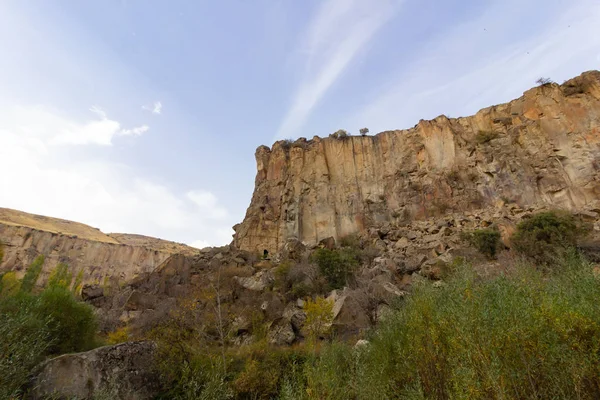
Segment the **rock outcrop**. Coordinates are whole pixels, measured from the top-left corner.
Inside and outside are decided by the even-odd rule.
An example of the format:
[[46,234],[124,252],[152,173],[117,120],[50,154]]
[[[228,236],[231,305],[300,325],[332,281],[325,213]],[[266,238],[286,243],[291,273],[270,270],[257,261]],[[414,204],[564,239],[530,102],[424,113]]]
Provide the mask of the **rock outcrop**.
[[481,209],[511,202],[523,207],[548,205],[575,211],[600,198],[600,71],[590,71],[561,85],[550,84],[530,89],[520,98],[508,103],[480,110],[475,116],[455,119],[441,116],[431,121],[420,121],[413,129],[382,132],[375,136],[333,138],[276,142],[271,149],[262,145],[256,150],[257,172],[254,193],[244,221],[235,227],[234,243],[237,248],[250,251],[279,251],[289,238],[295,238],[310,246],[329,236],[337,239],[379,224],[415,221],[443,215],[447,213]]
[[44,255],[46,259],[38,283],[42,286],[47,280],[50,273],[58,263],[68,264],[74,277],[81,273],[82,284],[114,285],[128,281],[142,273],[153,271],[175,254],[195,255],[199,250],[180,244],[139,235],[117,234],[105,234],[97,229],[75,222],[35,215],[0,207],[0,242],[3,243],[4,256],[0,266],[0,272],[13,271],[20,277],[37,256]]
[[60,398],[77,399],[91,399],[101,394],[107,398],[118,400],[142,400],[154,398],[160,389],[158,375],[154,368],[154,361],[156,350],[156,343],[147,342],[129,342],[116,345],[103,347],[82,353],[64,355],[47,361],[38,367],[34,377],[30,383],[31,390],[30,399]]

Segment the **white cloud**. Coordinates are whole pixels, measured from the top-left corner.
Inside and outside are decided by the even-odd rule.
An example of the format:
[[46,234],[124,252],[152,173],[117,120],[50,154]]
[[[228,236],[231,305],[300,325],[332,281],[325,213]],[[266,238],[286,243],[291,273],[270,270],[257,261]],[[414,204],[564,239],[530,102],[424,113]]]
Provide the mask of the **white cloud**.
[[[399,76],[371,93],[372,100],[359,112],[350,117],[350,126],[368,125],[372,132],[410,127],[421,119],[431,119],[443,113],[452,117],[468,115],[482,108],[518,97],[525,90],[535,85],[535,80],[541,76],[548,76],[558,81],[597,67],[594,55],[600,51],[600,6],[596,1],[582,0],[571,3],[569,7],[558,7],[554,10],[547,9],[552,15],[546,17],[547,23],[534,33],[526,34],[509,25],[511,9],[524,6],[519,0],[491,1],[488,10],[477,19],[455,27],[450,31],[421,46],[427,52],[409,56],[415,61],[405,64]],[[519,38],[515,40],[506,37],[508,31]]]
[[300,83],[291,105],[279,129],[277,137],[283,137],[294,136],[303,125],[313,109],[333,84],[342,74],[351,62],[366,45],[377,31],[381,27],[393,16],[397,1],[387,0],[379,0],[368,2],[357,0],[327,0],[322,3],[307,31],[303,48],[306,55],[306,68],[305,75]]
[[119,132],[120,135],[127,136],[139,136],[149,130],[149,128],[146,124],[141,126],[132,128],[133,129],[124,129]]
[[161,114],[162,110],[162,103],[159,101],[157,101],[152,104],[154,105],[146,105],[142,106],[142,109],[152,112],[154,114]]
[[4,122],[15,133],[19,133],[28,138],[35,138],[42,141],[47,145],[57,146],[64,145],[94,145],[109,146],[113,144],[113,139],[117,136],[139,136],[150,128],[146,125],[123,130],[119,122],[108,118],[103,110],[94,106],[90,109],[97,117],[82,123],[65,118],[58,113],[43,107],[16,107],[5,117]]
[[196,190],[187,193],[187,198],[195,204],[200,210],[204,212],[207,218],[216,219],[222,219],[228,216],[227,210],[219,206],[217,197],[213,194],[209,192]]
[[187,193],[179,194],[150,178],[139,176],[126,165],[109,162],[99,157],[98,152],[102,147],[87,147],[82,149],[76,146],[83,143],[102,145],[110,144],[115,135],[124,134],[136,135],[144,131],[143,127],[131,129],[129,133],[123,133],[118,122],[112,120],[112,125],[106,126],[108,119],[103,117],[100,109],[95,108],[94,112],[103,119],[80,123],[67,118],[54,111],[38,107],[21,107],[17,109],[0,110],[0,171],[4,171],[0,193],[0,206],[82,222],[109,232],[137,233],[181,242],[208,245],[221,245],[231,242],[232,226],[227,210],[222,206],[214,194],[201,190],[191,190]]

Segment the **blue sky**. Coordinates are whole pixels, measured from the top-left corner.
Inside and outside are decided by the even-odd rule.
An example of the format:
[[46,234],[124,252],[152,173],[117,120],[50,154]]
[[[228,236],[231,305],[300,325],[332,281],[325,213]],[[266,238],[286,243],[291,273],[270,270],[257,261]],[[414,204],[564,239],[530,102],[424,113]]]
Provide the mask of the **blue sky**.
[[0,170],[2,174],[1,206],[84,222],[108,232],[140,233],[199,246],[225,244],[231,240],[231,226],[242,220],[253,190],[255,172],[254,149],[282,138],[325,136],[341,127],[353,133],[365,125],[373,132],[411,127],[419,121],[445,114],[454,117],[469,115],[481,108],[517,97],[543,75],[559,82],[600,65],[600,3],[596,0],[445,0],[251,0],[190,1],[126,0],[81,1],[61,0],[0,0]]

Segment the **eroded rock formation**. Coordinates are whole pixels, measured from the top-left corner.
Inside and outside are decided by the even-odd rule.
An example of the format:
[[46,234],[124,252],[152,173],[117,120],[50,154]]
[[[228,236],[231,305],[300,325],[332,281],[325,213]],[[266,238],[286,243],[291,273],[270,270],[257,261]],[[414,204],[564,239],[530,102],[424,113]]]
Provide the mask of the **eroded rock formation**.
[[63,355],[45,362],[39,366],[30,384],[31,390],[29,398],[34,399],[60,398],[79,399],[92,399],[101,394],[107,398],[118,400],[136,400],[153,399],[159,392],[159,377],[158,372],[154,370],[154,361],[156,350],[156,343],[147,342],[131,342],[98,348],[87,352]]
[[196,254],[198,250],[176,243],[138,235],[118,234],[105,234],[97,229],[75,222],[30,214],[10,209],[0,208],[0,240],[3,244],[4,257],[0,265],[0,272],[13,271],[20,277],[37,256],[44,255],[46,259],[38,283],[42,286],[47,280],[50,273],[58,263],[68,264],[74,277],[81,272],[82,283],[109,284],[116,284],[128,281],[141,273],[150,272],[157,268],[174,254]]
[[251,251],[279,251],[289,238],[296,238],[309,245],[328,237],[340,238],[378,224],[425,219],[448,213],[479,209],[511,202],[523,207],[547,205],[574,210],[600,199],[600,71],[590,71],[561,85],[551,84],[531,89],[520,98],[508,103],[484,109],[473,116],[455,119],[441,116],[431,121],[420,121],[413,129],[383,132],[375,136],[298,140],[294,143],[279,141],[270,149],[263,145],[256,150],[257,172],[254,193],[244,221],[235,227],[234,244],[241,249]]

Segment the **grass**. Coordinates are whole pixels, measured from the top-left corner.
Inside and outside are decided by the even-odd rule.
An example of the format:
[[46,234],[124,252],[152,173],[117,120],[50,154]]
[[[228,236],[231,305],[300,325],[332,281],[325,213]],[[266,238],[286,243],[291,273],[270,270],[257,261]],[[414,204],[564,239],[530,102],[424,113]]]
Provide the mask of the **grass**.
[[[259,344],[252,345],[249,350],[229,349],[227,375],[209,379],[204,377],[202,382],[218,382],[223,398],[250,399],[276,398],[290,400],[333,399],[600,399],[600,308],[596,306],[600,293],[600,280],[593,275],[591,266],[575,252],[569,252],[549,273],[528,264],[522,264],[495,278],[483,280],[466,264],[459,265],[443,287],[439,288],[426,281],[416,284],[412,293],[369,337],[370,344],[354,349],[350,344],[335,342],[313,349],[300,346],[289,349],[278,349]],[[209,363],[203,362],[203,376],[211,376]]]

